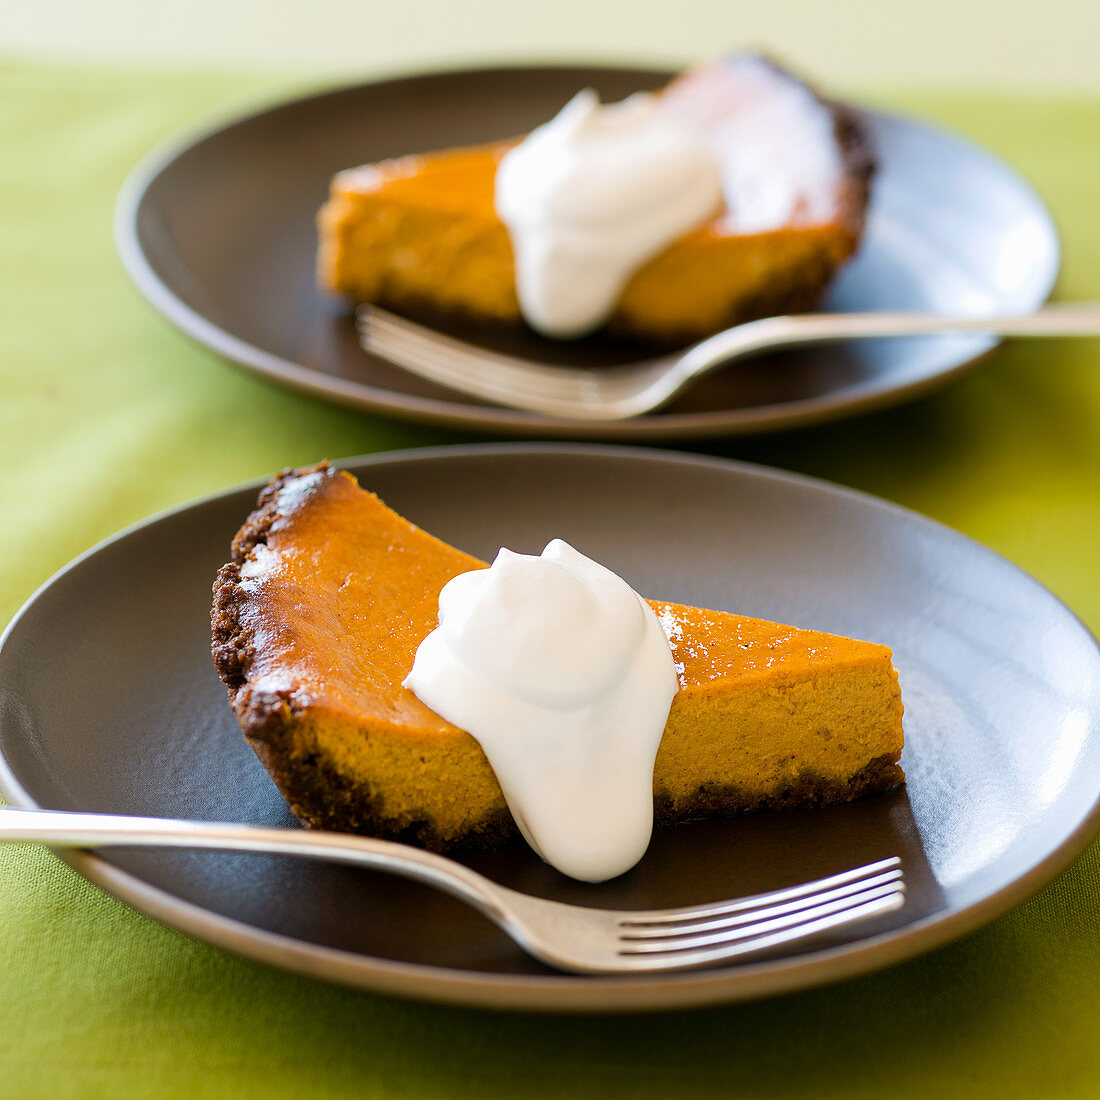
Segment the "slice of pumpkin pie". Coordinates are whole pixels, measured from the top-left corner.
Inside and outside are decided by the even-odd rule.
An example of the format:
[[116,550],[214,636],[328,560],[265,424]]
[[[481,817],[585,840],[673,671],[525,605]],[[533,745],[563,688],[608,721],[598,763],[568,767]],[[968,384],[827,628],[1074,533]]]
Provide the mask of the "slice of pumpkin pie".
[[[398,515],[344,473],[323,464],[309,471],[286,471],[269,484],[232,544],[232,559],[217,575],[212,616],[213,657],[245,736],[297,816],[309,826],[400,839],[436,849],[494,843],[515,829],[499,784],[477,740],[436,714],[404,685],[420,643],[437,625],[439,591],[453,577],[486,564],[442,542]],[[679,681],[656,757],[653,786],[657,822],[850,800],[901,783],[902,703],[890,651],[885,646],[710,610],[649,600],[669,641]]]
[[[711,149],[721,193],[710,215],[646,259],[630,274],[607,318],[607,331],[662,344],[685,343],[746,320],[814,307],[837,270],[857,248],[867,207],[873,162],[866,125],[855,111],[823,99],[795,75],[756,55],[736,55],[686,71],[655,96],[655,113],[679,131],[691,130]],[[523,320],[513,244],[496,202],[498,167],[517,142],[513,138],[486,145],[404,156],[342,170],[332,181],[330,195],[319,214],[318,279],[325,290],[396,310],[448,315],[468,321],[517,325]]]

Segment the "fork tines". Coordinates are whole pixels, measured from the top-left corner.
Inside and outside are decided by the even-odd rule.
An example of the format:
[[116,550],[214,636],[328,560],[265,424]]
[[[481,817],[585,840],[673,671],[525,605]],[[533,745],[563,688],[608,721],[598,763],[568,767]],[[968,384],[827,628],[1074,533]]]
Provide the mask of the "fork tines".
[[432,381],[474,396],[513,407],[557,415],[582,415],[590,405],[599,406],[604,399],[600,389],[610,374],[527,361],[467,344],[375,306],[360,306],[355,317],[361,345],[367,351]]
[[893,857],[791,888],[714,905],[625,915],[619,920],[620,955],[629,958],[636,965],[666,968],[712,962],[758,951],[898,908],[903,903],[905,887],[899,857]]

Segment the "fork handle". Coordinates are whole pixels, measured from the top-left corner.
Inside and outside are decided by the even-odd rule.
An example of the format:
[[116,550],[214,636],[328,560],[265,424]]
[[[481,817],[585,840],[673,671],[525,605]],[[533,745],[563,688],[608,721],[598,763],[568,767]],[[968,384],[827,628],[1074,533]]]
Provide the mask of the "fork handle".
[[240,824],[59,811],[0,808],[0,842],[37,843],[63,848],[112,847],[154,847],[206,849],[273,854],[347,864],[395,874],[433,886],[471,904],[499,924],[508,919],[496,895],[504,890],[461,864],[431,852],[384,840],[331,832],[250,826]]
[[1072,302],[1052,304],[1027,314],[1007,314],[985,315],[912,312],[875,312],[840,314],[817,314],[795,315],[789,318],[798,334],[827,338],[834,334],[841,339],[846,332],[865,337],[915,335],[960,332],[979,332],[1010,336],[1093,336],[1100,335],[1100,302]]
[[823,313],[770,317],[747,323],[717,334],[693,347],[681,360],[681,378],[692,377],[720,364],[733,355],[758,350],[858,338],[882,338],[971,332],[1011,337],[1074,336],[1100,336],[1100,302],[1070,302],[1050,305],[1028,314],[976,315],[911,312]]

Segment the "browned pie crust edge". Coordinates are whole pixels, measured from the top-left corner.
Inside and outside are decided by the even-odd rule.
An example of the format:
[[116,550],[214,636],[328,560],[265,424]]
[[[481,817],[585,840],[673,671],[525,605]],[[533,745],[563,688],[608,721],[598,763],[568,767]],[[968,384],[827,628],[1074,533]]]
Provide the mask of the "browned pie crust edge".
[[281,489],[293,479],[312,472],[329,472],[329,463],[323,462],[310,470],[285,469],[261,490],[256,506],[234,538],[231,547],[231,561],[219,569],[213,588],[213,606],[211,614],[213,660],[219,675],[228,688],[231,701],[237,711],[237,695],[245,684],[253,658],[251,633],[241,624],[240,617],[245,597],[240,585],[240,565],[257,545],[265,544],[272,525],[277,518],[276,502]]
[[658,795],[655,801],[655,819],[658,824],[669,824],[693,819],[740,815],[768,810],[776,811],[844,803],[868,794],[884,791],[904,782],[904,773],[892,754],[884,754],[871,760],[859,771],[842,784],[811,769],[803,769],[794,781],[775,795],[764,797],[728,784],[704,784],[688,801],[673,809],[667,800]]
[[843,215],[850,231],[858,236],[862,231],[866,210],[869,203],[871,184],[877,168],[877,163],[873,141],[866,122],[856,110],[845,104],[819,97],[832,114],[834,132],[844,163],[847,185],[843,206]]

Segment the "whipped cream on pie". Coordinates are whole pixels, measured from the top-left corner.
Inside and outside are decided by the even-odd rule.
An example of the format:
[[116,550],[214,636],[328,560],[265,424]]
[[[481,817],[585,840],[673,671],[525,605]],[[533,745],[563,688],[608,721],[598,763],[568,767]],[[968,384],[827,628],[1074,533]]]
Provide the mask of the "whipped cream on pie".
[[825,225],[840,215],[846,169],[831,108],[806,85],[792,79],[762,57],[745,56],[730,79],[729,94],[736,97],[741,110],[716,109],[715,101],[684,85],[671,85],[660,99],[661,109],[674,124],[706,134],[720,171],[725,208],[723,219],[729,228],[741,234],[763,234],[793,226]]
[[651,607],[618,576],[559,540],[552,540],[539,557],[501,550],[490,568],[460,574],[444,585],[439,598],[439,626],[421,642],[405,685],[443,718],[470,733],[480,744],[494,770],[515,821],[532,847],[549,863],[574,878],[599,882],[625,872],[645,854],[653,828],[653,763],[679,682],[668,640]]
[[515,258],[517,296],[523,317],[532,328],[555,338],[577,337],[599,327],[610,317],[626,285],[637,269],[679,237],[714,216],[722,205],[722,180],[711,147],[696,129],[662,110],[655,96],[639,93],[617,104],[601,105],[596,93],[589,88],[577,94],[553,120],[539,127],[502,158],[495,177],[495,208],[510,234]]

